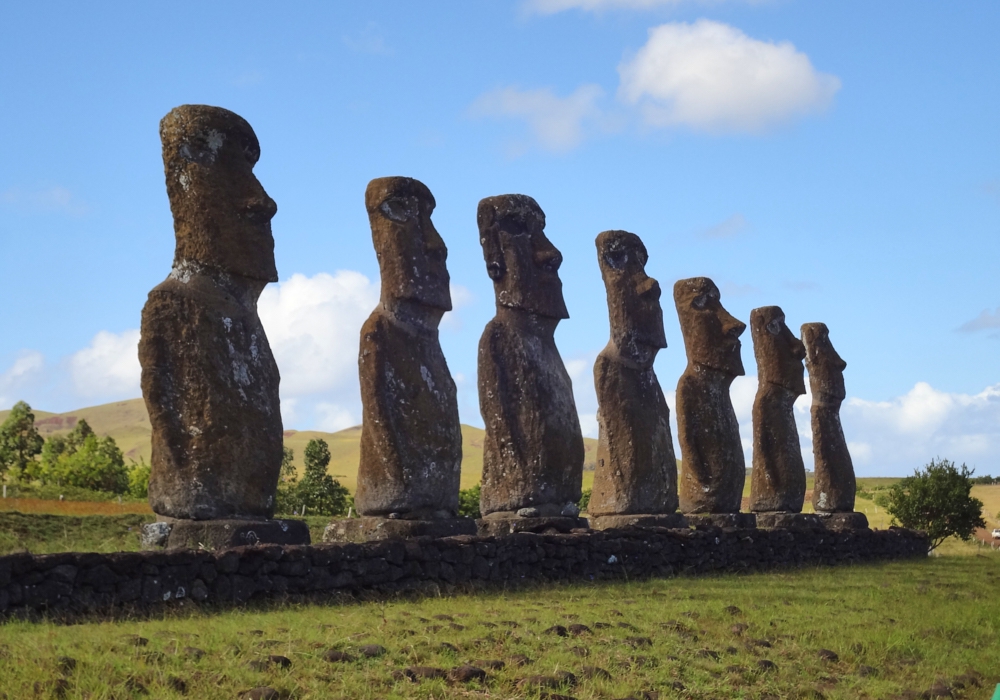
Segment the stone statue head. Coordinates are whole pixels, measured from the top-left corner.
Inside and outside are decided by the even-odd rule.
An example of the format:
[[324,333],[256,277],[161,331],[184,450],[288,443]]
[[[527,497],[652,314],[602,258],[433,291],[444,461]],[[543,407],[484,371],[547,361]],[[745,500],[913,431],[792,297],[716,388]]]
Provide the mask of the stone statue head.
[[745,374],[741,356],[741,343],[739,338],[746,328],[745,324],[731,316],[721,305],[719,289],[711,279],[704,277],[677,280],[674,286],[674,298],[684,341],[688,362],[717,370],[733,377]]
[[563,257],[544,234],[545,215],[534,199],[525,195],[501,195],[482,199],[478,207],[477,220],[488,274],[493,281],[498,306],[519,309],[548,318],[564,319],[569,317],[563,297],[561,280],[557,274]]
[[806,351],[806,366],[809,372],[810,386],[813,395],[841,401],[846,398],[846,393],[843,372],[847,364],[839,355],[830,342],[828,327],[822,323],[809,323],[801,325],[801,335]]
[[774,384],[785,388],[797,395],[805,394],[803,361],[805,357],[805,349],[803,343],[795,337],[785,323],[785,314],[779,306],[766,306],[751,310],[750,323],[756,361],[758,366],[758,378],[761,383]]
[[613,230],[600,233],[596,239],[599,265],[606,288],[612,341],[619,352],[637,361],[647,361],[651,363],[659,349],[667,347],[660,303],[661,290],[657,281],[647,276],[644,267],[648,260],[646,248],[638,236],[626,231]]
[[264,282],[276,282],[278,278],[275,263],[271,221],[277,210],[276,204],[267,194],[253,173],[253,168],[260,156],[260,147],[253,129],[241,116],[222,108],[202,105],[184,105],[174,109],[161,120],[160,132],[167,187],[176,236],[175,264],[192,262]]
[[366,188],[365,202],[370,222],[373,242],[380,268],[382,301],[406,300],[442,311],[451,311],[450,278],[446,265],[447,249],[430,218],[437,203],[428,188],[417,180],[405,177],[386,177],[372,180]]

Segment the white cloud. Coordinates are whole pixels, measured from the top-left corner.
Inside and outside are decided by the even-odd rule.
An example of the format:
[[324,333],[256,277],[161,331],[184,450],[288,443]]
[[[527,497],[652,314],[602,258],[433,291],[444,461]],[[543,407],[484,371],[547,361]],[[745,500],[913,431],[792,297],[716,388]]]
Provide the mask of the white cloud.
[[701,237],[716,239],[732,238],[747,229],[748,223],[744,216],[737,212],[723,221],[700,232]]
[[316,426],[318,430],[329,432],[336,432],[356,425],[361,424],[360,413],[355,413],[344,407],[336,404],[325,402],[319,402],[316,407],[316,412],[320,416]]
[[10,368],[0,375],[0,410],[8,409],[21,398],[14,394],[41,374],[45,364],[43,355],[36,351],[23,351],[14,361]]
[[0,193],[0,204],[17,209],[35,212],[59,212],[73,216],[81,216],[89,212],[89,206],[76,195],[66,188],[59,186],[54,186],[46,188],[29,190],[21,188],[13,188]]
[[296,274],[286,281],[266,287],[258,302],[258,311],[281,374],[281,394],[283,399],[319,394],[339,390],[358,395],[357,360],[361,325],[379,302],[379,287],[362,274],[342,269],[334,274],[320,273],[312,277]]
[[685,126],[711,132],[758,132],[798,116],[822,111],[828,107],[841,84],[836,76],[817,72],[806,55],[787,42],[774,43],[751,38],[738,29],[722,23],[701,19],[694,23],[668,23],[650,29],[648,42],[633,56],[619,66],[620,79],[619,97],[640,109],[646,124],[655,127]]
[[982,311],[977,317],[961,325],[958,329],[961,332],[974,332],[982,330],[1000,329],[1000,306],[996,311],[992,312],[987,309]]
[[69,361],[71,375],[76,393],[83,398],[133,398],[140,395],[140,377],[141,371],[138,359],[139,330],[133,329],[117,334],[103,330],[95,335],[89,346],[72,355]]
[[502,88],[483,94],[471,105],[470,112],[475,117],[512,117],[525,120],[534,139],[543,149],[559,153],[571,150],[583,140],[590,125],[602,115],[596,103],[603,94],[601,86],[588,84],[579,87],[567,97],[558,97],[549,89],[522,90],[512,86]]

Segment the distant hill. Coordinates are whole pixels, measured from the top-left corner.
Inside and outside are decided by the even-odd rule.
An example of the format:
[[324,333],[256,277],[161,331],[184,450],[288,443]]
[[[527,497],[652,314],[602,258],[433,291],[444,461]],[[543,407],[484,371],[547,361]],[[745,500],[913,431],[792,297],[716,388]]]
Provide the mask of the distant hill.
[[[86,420],[97,434],[112,436],[128,459],[149,461],[151,450],[150,442],[151,426],[143,399],[134,399],[84,408],[59,414],[34,410],[38,430],[47,440],[50,436],[67,434],[81,419]],[[302,471],[304,450],[309,440],[319,438],[326,440],[331,450],[331,463],[328,471],[353,492],[356,486],[360,449],[361,426],[355,426],[335,433],[288,430],[284,431],[284,444],[294,450],[296,466]],[[463,456],[461,488],[469,488],[481,480],[484,430],[462,424]],[[589,488],[593,480],[593,466],[596,459],[597,440],[584,438],[587,469],[584,473],[584,488]],[[0,423],[5,419],[9,411],[0,411]]]

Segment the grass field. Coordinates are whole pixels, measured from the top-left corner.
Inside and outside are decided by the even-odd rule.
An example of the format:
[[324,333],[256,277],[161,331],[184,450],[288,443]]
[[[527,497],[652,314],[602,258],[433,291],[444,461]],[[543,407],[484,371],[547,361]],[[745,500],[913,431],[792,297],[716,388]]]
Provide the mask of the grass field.
[[[125,698],[240,698],[251,688],[268,687],[289,698],[507,698],[574,697],[583,700],[632,697],[735,698],[915,698],[932,687],[942,696],[989,698],[1000,677],[1000,557],[939,557],[885,565],[607,584],[553,586],[512,592],[400,601],[276,607],[212,614],[191,609],[154,620],[122,620],[65,626],[10,621],[0,628],[0,697]],[[485,680],[466,682],[435,676],[468,663],[486,671]],[[332,663],[330,650],[348,655]],[[408,676],[428,676],[413,683]]]

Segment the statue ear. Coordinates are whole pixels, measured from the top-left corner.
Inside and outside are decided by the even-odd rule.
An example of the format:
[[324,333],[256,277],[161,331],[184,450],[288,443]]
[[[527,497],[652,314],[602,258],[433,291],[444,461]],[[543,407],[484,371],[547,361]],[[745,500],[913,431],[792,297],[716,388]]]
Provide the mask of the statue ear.
[[496,261],[489,261],[487,264],[487,273],[491,280],[495,282],[503,278],[506,271],[502,262]]

